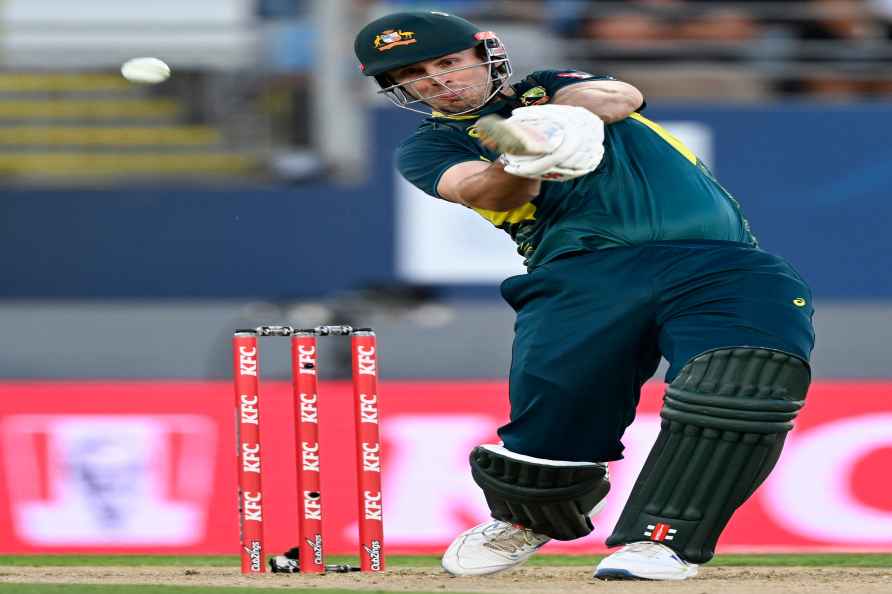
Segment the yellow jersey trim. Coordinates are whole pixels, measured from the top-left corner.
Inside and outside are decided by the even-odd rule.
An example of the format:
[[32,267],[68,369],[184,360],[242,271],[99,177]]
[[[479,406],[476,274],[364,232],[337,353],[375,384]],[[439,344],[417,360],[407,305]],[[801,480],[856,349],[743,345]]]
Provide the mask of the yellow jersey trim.
[[479,114],[457,115],[451,115],[436,111],[431,112],[432,117],[456,120],[463,120],[474,119],[480,117]]
[[[535,221],[536,206],[530,202],[512,210],[508,211],[494,211],[478,208],[470,207],[475,211],[498,228],[502,228],[506,224],[514,224],[526,221]],[[480,159],[487,162],[492,162],[486,156],[479,155]]]
[[495,226],[500,228],[506,224],[516,224],[521,222],[535,220],[536,206],[531,203],[527,203],[509,211],[494,211],[480,208],[472,207],[472,209],[489,221]]
[[643,124],[653,131],[682,155],[693,164],[697,164],[698,160],[697,156],[676,137],[666,130],[661,126],[636,112],[629,115],[630,118]]

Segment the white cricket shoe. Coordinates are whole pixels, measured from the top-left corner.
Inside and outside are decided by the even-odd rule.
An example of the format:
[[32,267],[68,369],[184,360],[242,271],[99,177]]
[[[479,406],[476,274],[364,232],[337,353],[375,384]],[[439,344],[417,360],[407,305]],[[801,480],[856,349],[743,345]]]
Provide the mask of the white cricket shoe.
[[604,558],[597,566],[594,573],[594,578],[607,579],[681,580],[693,577],[698,574],[698,565],[685,562],[670,548],[659,543],[646,541],[627,544],[619,550]]
[[457,576],[477,576],[491,574],[506,570],[521,564],[534,554],[537,550],[550,540],[549,537],[501,520],[491,520],[480,524],[460,534],[451,544],[444,554],[442,560],[442,567],[451,574]]

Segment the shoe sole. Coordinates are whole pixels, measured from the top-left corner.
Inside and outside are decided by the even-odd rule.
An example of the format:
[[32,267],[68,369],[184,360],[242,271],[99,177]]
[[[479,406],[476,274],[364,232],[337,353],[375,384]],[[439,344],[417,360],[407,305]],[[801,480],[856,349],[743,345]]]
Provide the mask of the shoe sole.
[[500,567],[496,569],[487,568],[483,569],[465,570],[461,570],[453,571],[449,569],[441,563],[441,567],[445,572],[454,577],[479,577],[497,574],[511,570],[523,564],[525,562],[521,562],[516,564],[505,567]]
[[454,571],[446,566],[445,557],[448,551],[441,560],[441,566],[444,571],[455,577],[470,577],[491,575],[511,570],[522,565],[527,562],[529,558],[517,562],[509,565],[489,566],[474,569],[456,568]]
[[593,578],[606,581],[678,581],[691,578],[697,575],[696,571],[692,573],[658,576],[654,575],[650,576],[643,576],[634,574],[627,570],[615,568],[597,570],[594,574]]
[[607,581],[643,581],[647,578],[643,578],[634,575],[626,570],[611,569],[609,570],[602,570],[595,573],[593,577],[596,579]]

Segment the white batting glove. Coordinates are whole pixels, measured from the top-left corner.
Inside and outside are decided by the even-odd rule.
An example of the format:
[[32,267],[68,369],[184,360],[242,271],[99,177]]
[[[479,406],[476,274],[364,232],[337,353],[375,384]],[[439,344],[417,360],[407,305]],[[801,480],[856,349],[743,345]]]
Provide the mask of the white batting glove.
[[559,105],[543,105],[517,108],[507,120],[481,119],[478,126],[503,154],[501,158],[507,173],[522,177],[542,179],[552,181],[563,181],[584,175],[596,169],[603,157],[604,150],[603,145],[604,137],[603,122],[594,114],[582,107]]

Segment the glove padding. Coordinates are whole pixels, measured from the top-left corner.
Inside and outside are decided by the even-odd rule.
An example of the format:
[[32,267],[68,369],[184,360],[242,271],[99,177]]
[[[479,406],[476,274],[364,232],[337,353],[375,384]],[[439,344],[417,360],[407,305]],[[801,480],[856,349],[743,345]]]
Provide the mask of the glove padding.
[[600,118],[585,108],[565,105],[542,105],[516,108],[507,122],[537,130],[551,141],[550,151],[541,155],[514,155],[506,152],[501,157],[506,172],[513,175],[550,181],[564,181],[584,175],[596,169],[602,160],[604,152],[604,125]]

